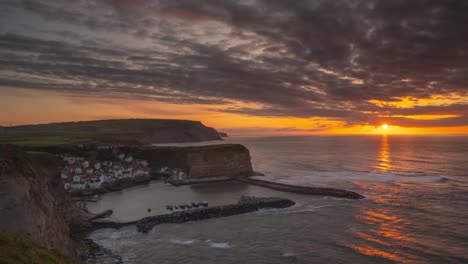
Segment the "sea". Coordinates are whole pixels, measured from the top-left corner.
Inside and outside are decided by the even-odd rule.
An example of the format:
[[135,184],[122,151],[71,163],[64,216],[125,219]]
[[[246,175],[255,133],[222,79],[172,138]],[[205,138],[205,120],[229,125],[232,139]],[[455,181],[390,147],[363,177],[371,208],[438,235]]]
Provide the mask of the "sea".
[[192,263],[197,264],[244,263],[468,263],[468,136],[410,136],[378,135],[372,136],[234,137],[221,141],[198,143],[194,145],[229,143],[243,144],[249,149],[254,169],[264,174],[263,179],[305,186],[318,186],[348,189],[364,195],[365,199],[353,200],[319,196],[293,194],[235,182],[176,187],[156,181],[144,186],[138,186],[118,192],[105,194],[95,203],[89,203],[88,208],[92,211],[114,209],[113,219],[121,221],[136,220],[146,216],[167,213],[165,206],[205,200],[214,205],[233,203],[242,195],[286,197],[297,202],[295,206],[286,209],[262,210],[254,213],[180,224],[165,224],[157,226],[147,234],[138,233],[133,225],[118,230],[104,229],[93,232],[90,236],[95,242],[121,256],[125,263]]

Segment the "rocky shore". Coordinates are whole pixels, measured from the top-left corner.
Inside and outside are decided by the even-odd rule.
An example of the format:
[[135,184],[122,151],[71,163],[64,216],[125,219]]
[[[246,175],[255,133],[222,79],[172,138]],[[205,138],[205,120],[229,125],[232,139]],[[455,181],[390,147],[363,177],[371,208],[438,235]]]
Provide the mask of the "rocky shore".
[[104,248],[96,243],[90,239],[84,239],[81,243],[80,252],[80,256],[81,260],[85,263],[95,263],[116,264],[120,264],[124,262],[121,257],[115,254],[109,250]]
[[197,221],[206,219],[223,217],[254,212],[266,208],[286,208],[294,205],[296,202],[283,198],[261,198],[242,196],[237,204],[218,206],[206,208],[193,209],[185,211],[176,212],[169,214],[147,217],[137,222],[136,225],[138,231],[144,233],[149,232],[154,226],[165,223],[182,223],[190,221]]

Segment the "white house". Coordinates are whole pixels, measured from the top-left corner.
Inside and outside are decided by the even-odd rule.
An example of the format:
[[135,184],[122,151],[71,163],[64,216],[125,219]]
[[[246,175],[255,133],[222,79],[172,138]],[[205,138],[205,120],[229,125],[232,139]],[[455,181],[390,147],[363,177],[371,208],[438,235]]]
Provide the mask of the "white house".
[[71,188],[74,189],[85,189],[85,182],[83,181],[77,181],[79,182],[73,181],[71,184]]
[[67,190],[71,188],[71,186],[72,180],[70,179],[64,179],[64,188],[67,189]]
[[100,181],[103,182],[110,182],[114,181],[114,178],[112,174],[102,174],[100,177]]
[[166,165],[164,168],[163,166],[160,170],[160,173],[168,173],[169,171],[169,169]]
[[66,156],[63,158],[65,162],[66,161],[69,165],[73,165],[76,161],[76,158],[73,156],[68,156],[70,155]]
[[95,163],[94,167],[97,171],[98,170],[101,168],[101,165],[98,161],[97,163]]
[[88,168],[90,164],[89,165],[89,160],[88,162],[87,160],[83,162],[83,166],[84,168]]
[[96,189],[101,188],[101,184],[102,184],[101,180],[96,178],[96,179],[90,181],[89,184],[91,189]]
[[114,171],[114,177],[118,178],[122,177],[123,173],[123,172],[122,168],[114,168],[113,173]]

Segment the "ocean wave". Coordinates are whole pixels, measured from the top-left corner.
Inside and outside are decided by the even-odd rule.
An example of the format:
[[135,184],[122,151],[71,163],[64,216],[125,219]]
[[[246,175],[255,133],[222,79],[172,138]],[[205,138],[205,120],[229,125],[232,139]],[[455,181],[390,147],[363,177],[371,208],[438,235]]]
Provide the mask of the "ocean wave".
[[205,241],[207,242],[210,247],[215,248],[226,249],[232,247],[228,244],[230,243],[222,242],[214,242],[210,240]]
[[376,182],[384,183],[401,182],[445,182],[449,180],[443,177],[427,175],[421,173],[407,174],[393,173],[389,172],[385,173],[375,172],[364,172],[342,171],[328,171],[326,172],[312,172],[304,176],[288,176],[280,177],[262,176],[262,179],[286,184],[310,186],[329,186],[333,183],[340,182]]
[[172,243],[180,245],[190,245],[195,243],[197,241],[195,240],[191,240],[175,239],[170,239],[169,241]]

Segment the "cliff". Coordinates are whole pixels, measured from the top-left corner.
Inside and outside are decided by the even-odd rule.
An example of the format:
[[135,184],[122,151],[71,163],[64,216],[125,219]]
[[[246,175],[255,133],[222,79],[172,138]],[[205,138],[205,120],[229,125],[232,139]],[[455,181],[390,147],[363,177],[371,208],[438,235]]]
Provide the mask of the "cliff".
[[58,176],[51,170],[45,170],[26,153],[11,145],[0,145],[0,230],[15,234],[33,241],[44,247],[56,249],[69,256],[76,256],[75,244],[71,237],[70,227],[80,221],[79,212],[65,192]]
[[106,142],[131,143],[140,144],[161,143],[194,142],[216,140],[221,139],[216,130],[205,126],[200,121],[178,120],[148,119],[118,119],[114,120],[107,120],[87,121],[56,123],[33,125],[28,125],[9,127],[3,127],[0,131],[0,136],[7,139],[20,140],[42,137],[55,142],[64,139],[65,143],[97,141],[101,143]]
[[254,173],[252,167],[249,150],[241,144],[224,144],[217,145],[190,147],[151,147],[135,148],[131,150],[135,157],[148,160],[153,170],[157,171],[162,167],[167,166],[170,168],[179,168],[188,174],[190,178],[199,178],[225,176],[231,177],[246,176],[252,176]]

